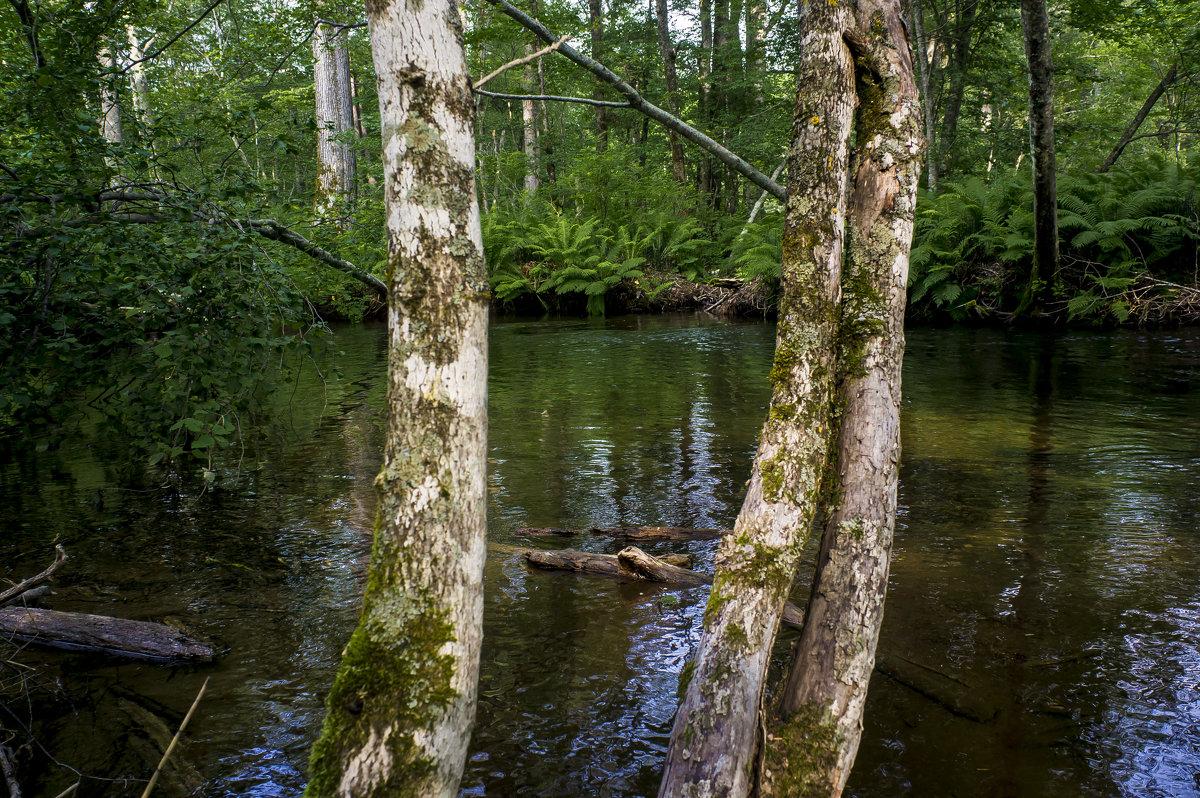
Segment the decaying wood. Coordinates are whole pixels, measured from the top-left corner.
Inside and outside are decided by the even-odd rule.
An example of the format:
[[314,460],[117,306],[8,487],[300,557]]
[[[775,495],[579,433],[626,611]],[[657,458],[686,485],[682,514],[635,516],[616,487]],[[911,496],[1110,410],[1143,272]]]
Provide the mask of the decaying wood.
[[60,544],[55,547],[56,554],[54,562],[42,572],[19,583],[7,589],[0,593],[0,608],[19,599],[22,594],[49,580],[50,576],[70,558]]
[[[529,550],[522,552],[524,559],[535,567],[553,570],[565,570],[631,580],[655,582],[684,586],[704,586],[712,584],[712,577],[706,574],[670,564],[663,558],[657,558],[635,547],[628,547],[616,555],[608,555],[570,550],[551,551]],[[796,627],[801,626],[803,613],[796,605],[789,603],[784,607],[783,622]]]
[[162,624],[96,615],[21,607],[0,608],[0,635],[19,641],[62,649],[95,652],[125,658],[157,662],[211,661],[214,656],[213,648],[171,627]]
[[594,527],[584,530],[555,527],[525,527],[517,529],[514,534],[523,537],[574,537],[585,532],[593,534],[616,537],[628,540],[648,542],[653,541],[681,541],[718,539],[731,531],[712,528],[694,528],[655,526],[628,526],[608,528]]

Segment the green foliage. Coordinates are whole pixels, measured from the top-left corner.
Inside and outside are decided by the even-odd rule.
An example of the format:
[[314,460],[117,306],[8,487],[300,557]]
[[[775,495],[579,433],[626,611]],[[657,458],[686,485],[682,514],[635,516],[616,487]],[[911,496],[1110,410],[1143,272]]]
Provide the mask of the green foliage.
[[735,238],[732,248],[731,259],[736,265],[738,275],[749,280],[760,280],[769,285],[777,286],[781,278],[782,244],[783,220],[781,215],[769,214],[747,226]]
[[[1058,182],[1061,271],[1051,279],[1060,304],[1049,309],[1073,319],[1124,323],[1130,318],[1130,292],[1142,275],[1183,283],[1194,282],[1200,219],[1197,210],[1198,169],[1157,155],[1134,160],[1108,174],[1078,172],[1063,174]],[[1023,172],[986,183],[978,178],[947,184],[938,196],[921,195],[910,262],[910,301],[917,313],[941,312],[957,319],[1007,312],[1015,307],[1033,254],[1032,199],[1028,176]]]

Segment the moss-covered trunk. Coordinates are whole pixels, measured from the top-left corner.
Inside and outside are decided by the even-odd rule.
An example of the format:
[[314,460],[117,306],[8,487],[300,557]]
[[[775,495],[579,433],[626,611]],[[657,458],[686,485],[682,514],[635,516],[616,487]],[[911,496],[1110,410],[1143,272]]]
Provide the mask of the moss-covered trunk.
[[922,145],[920,105],[898,0],[859,0],[855,12],[858,26],[850,36],[859,70],[854,175],[849,212],[849,243],[843,278],[842,326],[838,366],[838,401],[842,410],[837,449],[838,456],[816,575],[777,719],[770,724],[761,794],[784,796],[837,796],[845,785],[859,744],[863,711],[881,624],[895,516],[900,446],[899,411],[906,286]]
[[851,21],[847,5],[805,2],[798,91],[789,164],[789,180],[782,267],[782,293],[769,416],[763,428],[745,500],[733,532],[719,549],[715,577],[697,653],[683,676],[687,683],[674,726],[660,793],[663,797],[746,795],[753,783],[752,765],[758,741],[760,706],[770,652],[803,546],[816,509],[830,448],[836,338],[840,321],[839,301],[850,131],[853,114],[854,65],[842,35]]
[[473,109],[454,0],[395,1],[371,0],[366,3],[379,88],[388,224],[389,372],[384,467],[377,480],[380,508],[362,614],[328,699],[325,727],[312,755],[310,796],[456,796],[474,716],[482,615],[482,578],[485,555],[486,337],[487,287],[474,186]]

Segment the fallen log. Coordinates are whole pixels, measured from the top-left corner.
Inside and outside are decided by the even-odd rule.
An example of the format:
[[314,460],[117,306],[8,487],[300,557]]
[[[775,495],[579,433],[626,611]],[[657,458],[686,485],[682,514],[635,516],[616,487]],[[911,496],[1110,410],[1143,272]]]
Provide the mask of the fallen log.
[[[608,555],[570,550],[549,551],[529,550],[522,552],[524,559],[535,567],[556,570],[567,570],[631,580],[636,580],[683,586],[696,586],[711,585],[712,577],[696,571],[672,565],[635,547],[628,547],[616,555]],[[797,627],[802,624],[803,610],[789,602],[785,607],[783,621]]]
[[917,692],[955,714],[981,723],[991,721],[998,713],[998,707],[970,685],[938,670],[890,652],[877,651],[875,670],[885,676]]
[[513,534],[523,537],[574,537],[586,532],[593,534],[609,536],[631,541],[649,542],[654,541],[684,541],[716,539],[728,534],[732,531],[713,528],[696,528],[657,526],[625,526],[612,528],[592,527],[584,530],[555,527],[523,527],[516,530]]
[[54,562],[39,574],[24,580],[0,592],[0,607],[18,600],[24,593],[47,581],[56,570],[69,559],[60,543],[54,547],[56,553]]
[[124,658],[163,663],[211,661],[214,656],[213,648],[171,627],[162,624],[96,615],[21,607],[0,608],[0,636],[17,641],[67,650],[99,653]]

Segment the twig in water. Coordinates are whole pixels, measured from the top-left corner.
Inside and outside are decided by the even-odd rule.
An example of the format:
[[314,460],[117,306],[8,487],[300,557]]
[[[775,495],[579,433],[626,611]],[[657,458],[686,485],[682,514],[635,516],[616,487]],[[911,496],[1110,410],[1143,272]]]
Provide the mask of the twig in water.
[[0,593],[0,606],[3,606],[11,600],[19,596],[26,591],[45,581],[64,563],[69,559],[61,544],[55,546],[56,554],[54,562],[42,572],[19,583]]
[[141,798],[148,798],[159,777],[164,766],[176,746],[180,737],[187,725],[206,690],[210,676],[206,678],[179,728],[167,747],[150,780],[142,794]]

